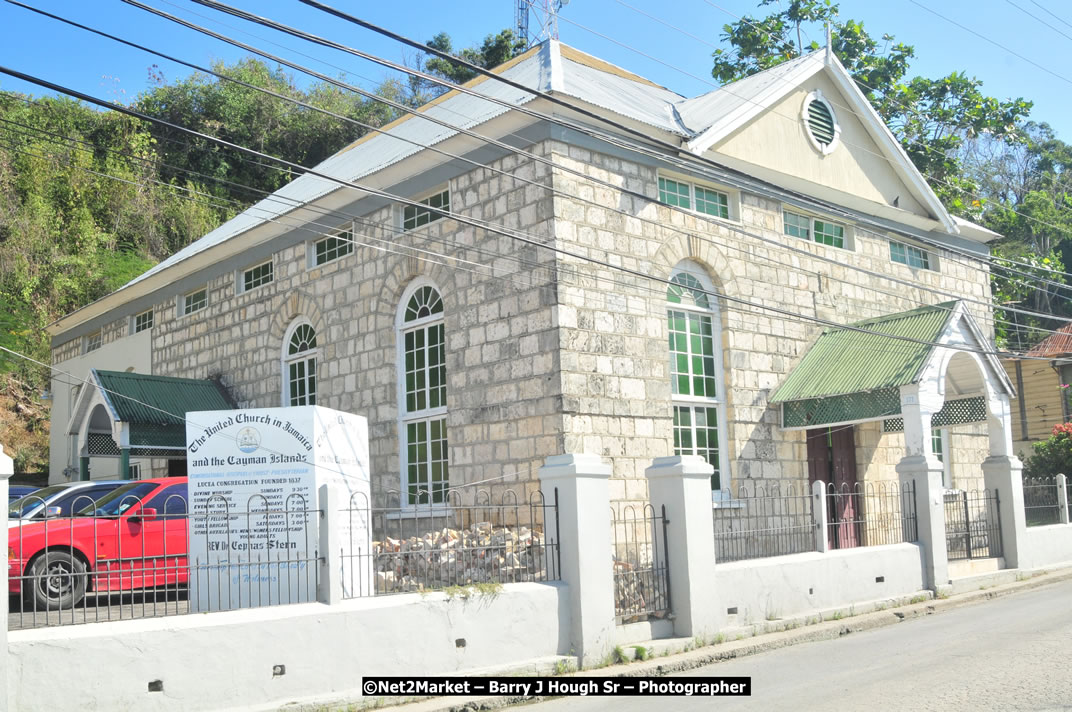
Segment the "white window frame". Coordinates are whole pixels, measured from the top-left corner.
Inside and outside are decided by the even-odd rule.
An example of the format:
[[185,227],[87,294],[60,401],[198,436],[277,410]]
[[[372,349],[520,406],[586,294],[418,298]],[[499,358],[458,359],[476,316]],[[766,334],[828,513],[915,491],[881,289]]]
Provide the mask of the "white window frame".
[[87,354],[100,349],[103,345],[103,329],[98,329],[83,337],[83,354]]
[[[151,308],[135,314],[131,317],[130,326],[130,333],[131,335],[150,330],[155,326],[155,312],[153,308]],[[141,329],[138,328],[138,318],[147,314],[149,315],[149,326]]]
[[[281,372],[282,382],[281,403],[282,407],[291,407],[290,390],[290,366],[302,361],[306,362],[306,381],[311,373],[313,381],[313,393],[312,402],[298,405],[316,405],[319,401],[319,391],[320,381],[318,370],[320,363],[318,345],[312,348],[293,355],[289,354],[289,348],[291,339],[299,328],[304,325],[313,330],[315,340],[322,336],[317,332],[310,321],[304,318],[297,318],[288,328],[285,333],[281,349]],[[313,368],[308,368],[310,359],[313,363]]]
[[[820,89],[816,89],[806,96],[801,108],[801,120],[804,126],[804,132],[813,148],[824,156],[831,154],[838,146],[840,142],[841,128],[837,115],[831,103],[825,99]],[[816,102],[822,103],[829,112],[833,122],[834,132],[832,141],[825,146],[818,141],[811,131],[809,110],[811,105]]]
[[938,453],[934,451],[934,442],[936,431],[942,450],[940,460],[943,466],[943,487],[947,490],[952,490],[953,486],[951,466],[952,454],[950,447],[951,441],[950,432],[948,428],[932,428],[931,433],[931,445],[932,451],[937,457]]
[[[698,181],[687,176],[659,171],[656,180],[656,200],[659,204],[682,209],[701,217],[736,223],[740,223],[740,192],[720,185]],[[697,209],[696,188],[725,195],[727,199],[727,217],[704,212]],[[661,199],[662,190],[660,186],[660,181],[673,181],[679,184],[687,185],[689,189],[689,199],[690,203],[688,207],[673,206]]]
[[[410,423],[442,419],[446,422],[448,411],[446,403],[434,408],[428,408],[408,414],[407,408],[405,333],[438,323],[445,324],[446,308],[441,313],[406,322],[405,317],[406,309],[411,298],[422,287],[434,288],[443,301],[443,292],[437,284],[425,277],[417,277],[408,285],[399,302],[396,318],[397,408],[400,475],[400,504],[402,508],[430,515],[440,514],[450,509],[448,496],[438,503],[430,501],[424,505],[409,501],[408,468],[409,470],[407,427]],[[450,442],[448,429],[446,461],[448,472],[446,490],[450,490]],[[444,330],[444,357],[446,350],[446,336]]]
[[429,206],[425,206],[429,214],[434,213],[427,222],[411,227],[406,227],[406,220],[405,213],[407,208],[416,207],[408,204],[398,206],[397,217],[397,224],[402,232],[409,232],[422,229],[440,220],[450,218],[455,208],[454,198],[448,183],[440,186],[410,199],[415,202],[422,203],[445,193],[447,197],[447,204],[445,212],[440,208],[433,208]]
[[[242,294],[258,290],[274,282],[275,276],[274,259],[267,259],[237,271],[236,276],[236,294]],[[266,265],[271,265],[271,278],[265,282],[246,288],[246,275],[255,270]]]
[[[186,316],[190,316],[206,309],[209,305],[209,291],[207,285],[191,290],[179,296],[177,303],[177,317],[181,318]],[[205,294],[205,299],[203,305],[195,309],[187,311],[187,300],[192,296],[203,291]]]
[[[795,206],[782,205],[782,234],[787,237],[791,237],[809,243],[839,250],[855,251],[855,232],[852,225],[800,209]],[[832,245],[815,239],[815,225],[816,221],[841,227],[843,231],[843,246]],[[809,222],[809,238],[792,235],[786,231],[786,213],[799,217],[807,218]]]
[[[901,240],[889,238],[889,254],[891,263],[901,265],[914,270],[919,270],[938,271],[937,264],[937,258],[935,254],[923,247]],[[920,266],[909,264],[908,259],[908,249],[915,250],[922,253],[926,258],[927,262],[927,266]],[[904,262],[894,259],[893,254],[894,245],[899,245],[905,248],[906,261]]]
[[[733,499],[731,494],[731,474],[729,466],[729,433],[726,409],[725,377],[722,338],[723,330],[720,305],[713,282],[701,265],[690,260],[682,260],[671,272],[671,278],[679,273],[684,272],[697,279],[708,296],[709,308],[704,308],[686,304],[672,304],[664,299],[667,314],[671,311],[681,311],[710,317],[712,325],[712,346],[714,365],[715,397],[674,394],[671,386],[671,407],[715,407],[717,411],[718,452],[719,490],[712,490],[712,503],[729,503]],[[668,347],[667,357],[669,362],[672,353]],[[670,368],[671,377],[674,371]]]
[[[315,269],[341,260],[354,254],[356,245],[354,240],[355,224],[351,223],[341,227],[332,234],[322,236],[307,242],[307,269]],[[348,251],[326,260],[321,263],[317,263],[317,245],[332,239],[341,239],[349,245]],[[344,237],[347,233],[350,237]]]

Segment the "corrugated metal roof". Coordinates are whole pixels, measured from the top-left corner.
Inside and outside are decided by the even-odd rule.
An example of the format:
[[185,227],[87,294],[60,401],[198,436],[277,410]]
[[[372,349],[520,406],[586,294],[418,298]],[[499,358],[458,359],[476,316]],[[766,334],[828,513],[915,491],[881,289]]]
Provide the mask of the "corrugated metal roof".
[[915,382],[934,346],[885,337],[905,337],[933,343],[940,336],[958,303],[953,301],[858,322],[850,325],[868,329],[864,332],[843,328],[826,329],[770,399],[772,403],[866,392],[906,385]]
[[1059,329],[1027,352],[1025,356],[1031,357],[1054,358],[1066,356],[1072,353],[1072,322]]
[[175,426],[185,427],[185,415],[189,412],[207,410],[226,410],[236,408],[235,404],[226,393],[216,382],[210,380],[180,378],[93,369],[93,377],[101,387],[103,396],[117,420],[134,425]]
[[777,65],[768,69],[699,96],[675,103],[675,108],[684,127],[695,135],[703,132],[724,118],[731,117],[741,108],[752,109],[770,90],[781,93],[791,91],[797,80],[794,75],[800,71],[808,72],[817,71],[823,66],[822,51],[817,51]]
[[563,57],[562,62],[563,69],[561,91],[574,97],[621,115],[678,135],[686,135],[674,118],[670,106],[682,100],[682,96],[668,89],[637,81],[624,76],[603,71]]

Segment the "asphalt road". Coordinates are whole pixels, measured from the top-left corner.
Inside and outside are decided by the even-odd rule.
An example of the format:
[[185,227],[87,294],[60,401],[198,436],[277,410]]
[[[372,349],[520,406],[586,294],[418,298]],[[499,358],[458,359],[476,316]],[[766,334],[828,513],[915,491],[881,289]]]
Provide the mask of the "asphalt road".
[[613,709],[617,712],[715,710],[868,710],[897,711],[1072,710],[1072,580],[880,629],[852,634],[836,640],[815,642],[706,666],[674,677],[725,676],[751,676],[753,693],[750,698],[630,697],[563,698],[526,707],[541,712],[572,712]]
[[185,614],[189,612],[186,590],[169,589],[106,595],[88,595],[76,607],[59,611],[37,608],[31,603],[14,596],[9,598],[8,629],[13,630],[51,626],[63,626],[77,624]]

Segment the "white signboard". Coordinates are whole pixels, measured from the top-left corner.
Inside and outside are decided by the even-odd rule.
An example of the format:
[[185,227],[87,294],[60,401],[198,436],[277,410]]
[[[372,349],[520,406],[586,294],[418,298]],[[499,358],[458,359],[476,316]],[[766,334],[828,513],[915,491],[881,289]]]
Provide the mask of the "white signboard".
[[[370,557],[347,555],[368,552],[370,536],[366,514],[369,491],[367,421],[362,417],[317,406],[193,412],[187,414],[187,450],[190,508],[189,546],[191,611],[209,611],[316,600],[321,541],[321,525],[335,527],[339,537],[331,537],[342,547],[344,570],[337,573],[352,596],[367,588],[371,573],[366,564]],[[326,507],[321,496],[324,486],[333,489],[339,511],[318,513]]]

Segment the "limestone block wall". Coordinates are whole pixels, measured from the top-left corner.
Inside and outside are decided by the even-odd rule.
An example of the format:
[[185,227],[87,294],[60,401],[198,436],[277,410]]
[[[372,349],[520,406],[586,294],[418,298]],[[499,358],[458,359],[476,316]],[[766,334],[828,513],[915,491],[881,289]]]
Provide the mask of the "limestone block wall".
[[[219,373],[242,407],[280,406],[283,395],[282,360],[285,332],[297,317],[308,319],[317,332],[318,404],[368,417],[374,490],[398,489],[401,483],[398,423],[398,360],[396,319],[405,288],[418,276],[436,284],[444,301],[450,477],[451,484],[480,482],[495,495],[503,488],[537,490],[535,471],[548,456],[562,452],[556,296],[553,254],[449,218],[403,233],[397,206],[362,215],[355,229],[355,252],[325,265],[309,268],[306,243],[280,249],[272,256],[274,281],[247,292],[237,293],[234,272],[208,280],[208,307],[181,317],[172,297],[157,304],[152,332],[153,370],[157,375],[202,378]],[[538,240],[551,238],[552,203],[546,190],[486,169],[476,169],[450,180],[451,210],[519,230]],[[548,168],[532,160],[510,155],[492,166],[526,180],[549,181]],[[121,331],[109,324],[104,339],[121,338]],[[54,358],[61,357],[71,345],[56,348]],[[527,149],[538,153],[546,149],[538,145]]]
[[[711,280],[726,296],[750,303],[723,300],[721,311],[727,426],[720,443],[728,452],[730,486],[762,484],[770,479],[807,483],[805,434],[779,430],[779,412],[767,403],[771,393],[799,361],[823,328],[810,319],[845,323],[963,297],[984,300],[989,296],[988,272],[980,262],[934,249],[938,270],[912,269],[890,261],[888,239],[850,222],[846,250],[802,240],[782,234],[782,204],[764,197],[725,189],[731,196],[731,220],[702,218],[657,204],[659,172],[654,168],[558,142],[554,145],[557,163],[651,197],[649,202],[585,181],[570,173],[556,171],[555,184],[564,194],[586,196],[607,207],[599,208],[561,194],[555,198],[555,236],[562,247],[667,280],[676,264],[687,258],[705,267]],[[605,267],[564,258],[559,292],[565,444],[568,451],[592,452],[613,461],[612,499],[632,501],[645,498],[643,471],[653,457],[673,454],[672,418],[667,347],[665,285]],[[890,479],[903,451],[899,436],[882,434],[880,423],[858,427],[857,439],[867,459],[859,464],[866,479]],[[964,458],[979,447],[959,435],[954,439]],[[972,308],[984,329],[989,327],[985,310]],[[763,310],[762,305],[786,310],[792,317]]]

